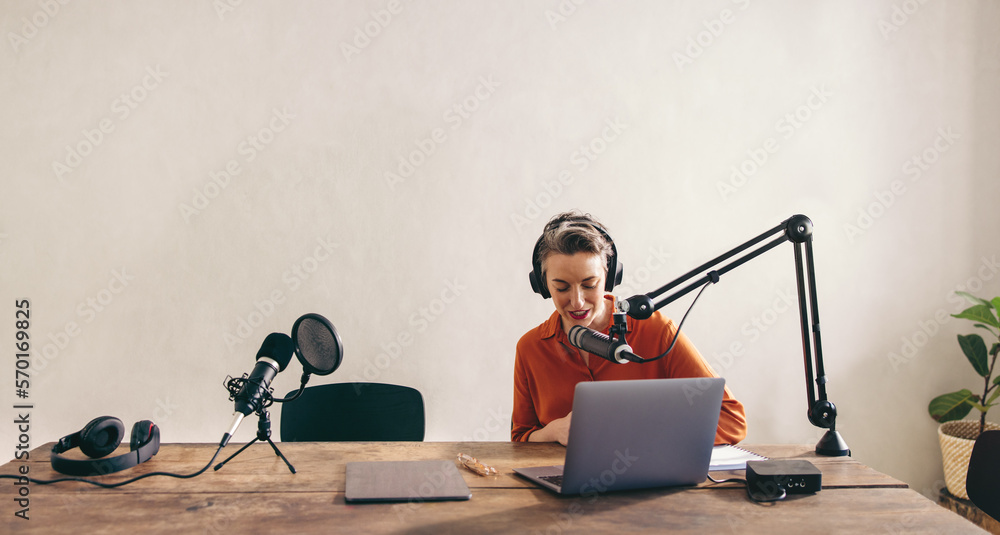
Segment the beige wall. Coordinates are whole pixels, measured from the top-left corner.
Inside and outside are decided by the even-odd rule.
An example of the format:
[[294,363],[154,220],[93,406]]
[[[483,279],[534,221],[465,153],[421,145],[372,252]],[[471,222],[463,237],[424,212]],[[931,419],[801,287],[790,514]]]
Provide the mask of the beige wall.
[[[925,412],[931,396],[978,383],[954,339],[972,329],[946,317],[962,308],[951,292],[968,286],[989,297],[1000,294],[997,212],[1000,6],[989,1],[712,2],[307,2],[0,2],[0,160],[3,164],[0,204],[1,342],[11,354],[16,298],[31,299],[31,442],[41,444],[74,431],[99,414],[157,421],[166,441],[217,441],[232,418],[223,379],[249,371],[261,341],[307,312],[319,312],[334,322],[346,346],[343,366],[312,384],[367,379],[416,386],[428,404],[427,440],[508,439],[513,351],[518,336],[548,316],[552,305],[531,294],[526,279],[532,245],[546,218],[574,207],[594,213],[610,227],[627,270],[624,295],[648,291],[799,212],[813,219],[830,399],[840,407],[840,429],[858,459],[930,493],[941,479],[934,424]],[[791,247],[785,246],[729,274],[699,300],[684,329],[747,406],[751,443],[815,443],[821,433],[806,421],[797,315],[787,307],[794,290]],[[13,359],[7,358],[3,391],[5,422],[14,419]],[[274,382],[282,394],[298,385],[297,362]],[[0,423],[0,448],[12,455],[17,432]],[[235,440],[250,440],[256,426],[243,424]],[[663,309],[679,318],[690,298]]]

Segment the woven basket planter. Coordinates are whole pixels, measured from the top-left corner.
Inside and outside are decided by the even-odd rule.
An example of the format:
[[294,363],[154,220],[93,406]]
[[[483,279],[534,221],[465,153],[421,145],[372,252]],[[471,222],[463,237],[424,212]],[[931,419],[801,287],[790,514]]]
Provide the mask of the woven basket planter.
[[[939,426],[938,431],[939,440],[942,452],[945,480],[948,491],[955,496],[965,500],[969,499],[966,489],[966,482],[967,472],[972,450],[979,431],[979,421],[962,420],[943,423]],[[1000,425],[990,422],[986,422],[985,430],[991,430],[1000,429]]]

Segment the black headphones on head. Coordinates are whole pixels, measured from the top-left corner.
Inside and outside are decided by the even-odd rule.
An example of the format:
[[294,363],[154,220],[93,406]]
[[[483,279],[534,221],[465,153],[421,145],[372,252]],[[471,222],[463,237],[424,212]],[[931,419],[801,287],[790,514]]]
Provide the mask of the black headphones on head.
[[[611,254],[608,259],[607,266],[607,275],[604,291],[611,292],[616,285],[621,284],[623,277],[623,265],[618,262],[616,245],[608,233],[599,225],[583,218],[574,218],[569,220],[572,225],[581,226],[585,225],[593,227],[607,240],[611,247]],[[532,270],[529,274],[529,281],[534,292],[539,294],[544,298],[549,299],[551,295],[544,280],[539,253],[545,233],[543,233],[536,242],[532,255]]]
[[[51,467],[62,474],[77,476],[104,475],[136,466],[152,458],[158,451],[160,443],[160,430],[151,420],[141,420],[133,425],[130,441],[130,452],[106,459],[100,459],[113,452],[120,444],[124,434],[124,427],[120,419],[109,416],[102,416],[89,422],[82,430],[62,438],[56,443],[51,452]],[[79,446],[81,452],[95,460],[78,460],[66,458],[60,454]]]

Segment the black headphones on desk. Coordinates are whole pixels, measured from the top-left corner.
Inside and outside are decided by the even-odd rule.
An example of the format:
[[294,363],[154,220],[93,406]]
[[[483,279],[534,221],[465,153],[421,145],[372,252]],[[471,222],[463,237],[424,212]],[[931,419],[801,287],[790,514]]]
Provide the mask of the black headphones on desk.
[[[160,430],[151,420],[141,420],[133,425],[130,441],[130,452],[106,459],[101,458],[113,452],[120,444],[124,434],[124,427],[120,419],[109,416],[102,416],[91,421],[82,430],[62,438],[54,446],[51,453],[51,467],[62,474],[77,476],[105,475],[136,466],[152,458],[158,451],[160,443]],[[83,453],[94,460],[74,460],[60,455],[78,446]]]

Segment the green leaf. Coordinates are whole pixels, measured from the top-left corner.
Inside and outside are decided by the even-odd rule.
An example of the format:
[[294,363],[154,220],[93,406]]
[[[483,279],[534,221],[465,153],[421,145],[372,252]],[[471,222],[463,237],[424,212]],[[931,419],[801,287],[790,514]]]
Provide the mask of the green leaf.
[[990,303],[994,310],[1000,311],[1000,297],[994,297],[991,301]]
[[[993,383],[995,385],[1000,385],[1000,375],[998,375],[998,376],[994,378]],[[997,391],[1000,392],[1000,390]]]
[[987,407],[991,407],[995,405],[997,405],[993,402],[1000,396],[1000,389],[998,389],[994,391],[994,392],[990,397],[986,404]]
[[962,350],[975,370],[981,376],[986,378],[989,374],[989,367],[985,343],[982,338],[977,334],[971,334],[967,335],[958,335],[957,337]]
[[988,410],[988,406],[985,406],[981,404],[973,402],[970,402],[971,406],[975,409],[980,411],[981,412],[986,413]]
[[964,297],[974,304],[980,304],[988,307],[993,305],[991,302],[978,297],[971,294],[967,292],[959,291],[955,291],[956,294]]
[[997,330],[986,325],[980,324],[981,323],[977,323],[973,325],[978,328],[984,329],[990,333],[991,337],[996,337],[998,336],[998,332]]
[[958,314],[952,314],[952,316],[956,318],[965,319],[986,324],[995,327],[1000,328],[1000,324],[993,312],[991,306],[980,304],[969,308]]
[[972,409],[972,404],[978,402],[978,397],[966,388],[959,391],[942,395],[933,399],[928,406],[928,410],[932,418],[941,423],[955,420],[959,420],[965,417]]

